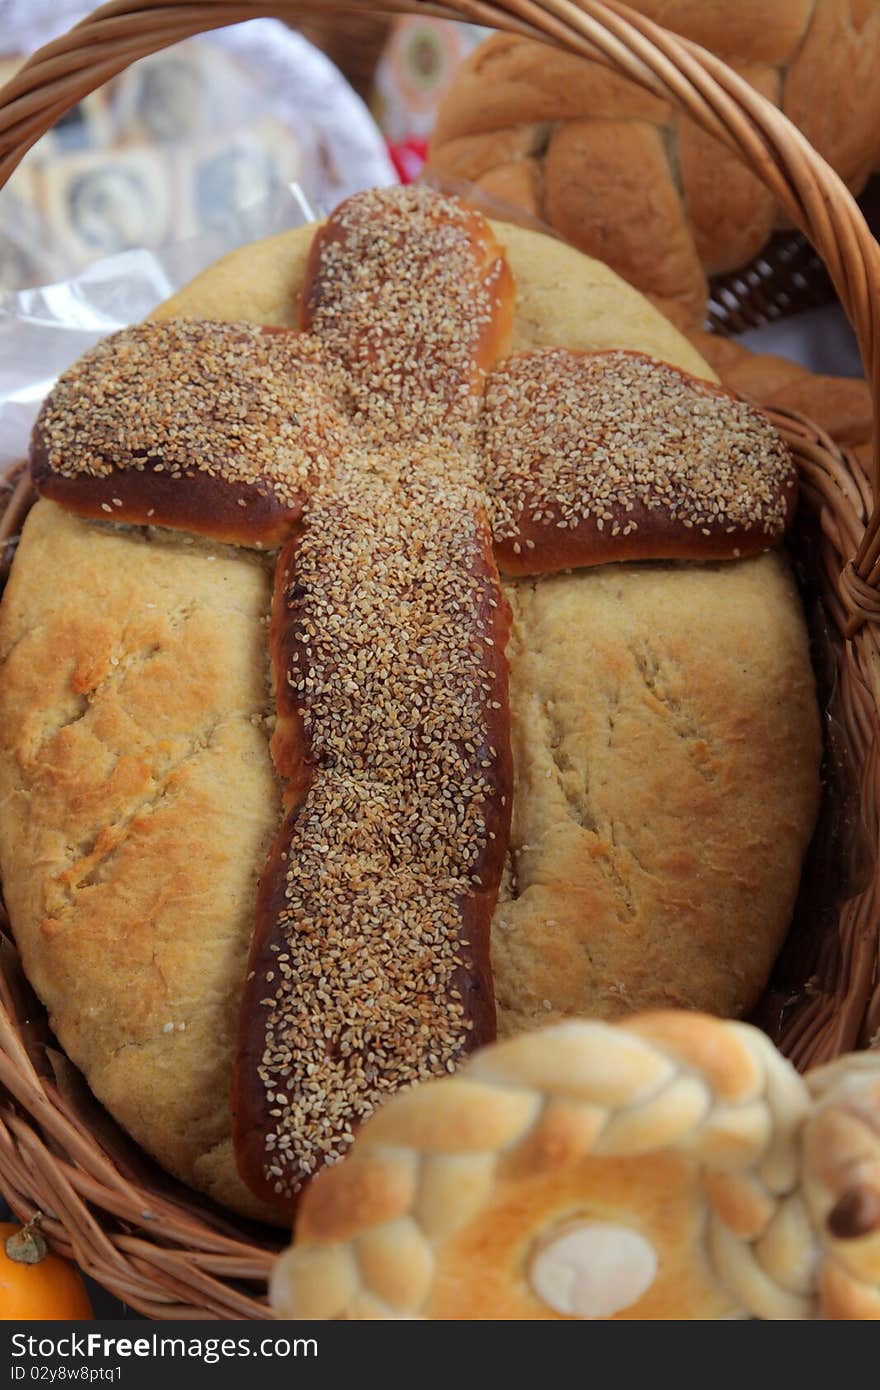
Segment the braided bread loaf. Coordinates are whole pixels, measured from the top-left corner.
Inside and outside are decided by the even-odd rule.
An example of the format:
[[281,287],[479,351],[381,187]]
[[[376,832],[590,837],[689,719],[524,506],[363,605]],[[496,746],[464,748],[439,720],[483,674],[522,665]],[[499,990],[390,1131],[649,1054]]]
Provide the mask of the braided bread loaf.
[[[545,222],[580,249],[604,261],[648,295],[699,325],[707,298],[707,274],[732,270],[750,260],[762,248],[779,217],[771,195],[737,158],[681,114],[623,77],[571,55],[513,36],[489,38],[465,63],[439,111],[427,171],[437,176],[468,181]],[[763,94],[776,102],[855,191],[861,188],[880,155],[880,87],[873,78],[880,55],[880,4],[873,0],[736,0],[634,0],[634,9],[719,54]]]
[[272,1282],[272,1304],[280,1317],[375,1319],[727,1318],[878,1318],[880,1312],[880,1054],[847,1057],[803,1080],[757,1029],[691,1013],[647,1013],[620,1025],[572,1021],[485,1048],[456,1076],[397,1096],[365,1126],[348,1159],[317,1178],[300,1209],[295,1246],[279,1259]]

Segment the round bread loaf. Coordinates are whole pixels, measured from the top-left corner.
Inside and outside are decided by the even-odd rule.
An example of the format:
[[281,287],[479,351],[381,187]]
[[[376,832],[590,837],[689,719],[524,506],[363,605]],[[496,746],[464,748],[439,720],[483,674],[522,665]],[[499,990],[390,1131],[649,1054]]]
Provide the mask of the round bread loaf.
[[[166,1168],[240,1213],[272,1217],[247,1191],[235,1171],[228,1100],[237,1020],[260,875],[281,814],[281,788],[268,751],[273,722],[267,638],[274,557],[152,528],[89,522],[41,500],[28,518],[0,613],[0,859],[5,895],[27,974],[46,1005],[59,1040],[110,1112]],[[682,1005],[724,1014],[742,1014],[757,998],[788,925],[818,797],[819,732],[806,634],[795,586],[780,553],[734,563],[616,565],[505,584],[515,617],[510,662],[512,736],[516,779],[509,865],[493,928],[492,952],[500,1031],[509,1033],[571,1015],[611,1016],[654,1005]],[[609,270],[559,243],[513,227],[494,226],[518,282],[513,347],[635,348],[707,378],[713,375],[683,337]],[[156,317],[189,316],[293,326],[313,229],[303,228],[229,255],[164,306]]]
[[[442,104],[432,139],[428,171],[445,179],[463,180],[543,221],[581,250],[601,258],[682,321],[702,326],[707,300],[707,275],[740,268],[760,251],[781,216],[771,194],[731,151],[640,86],[600,65],[547,46],[510,35],[494,35],[467,57]],[[776,103],[854,190],[859,191],[880,157],[880,88],[874,80],[880,49],[880,4],[875,0],[681,0],[636,0],[633,9],[718,54],[758,91]]]

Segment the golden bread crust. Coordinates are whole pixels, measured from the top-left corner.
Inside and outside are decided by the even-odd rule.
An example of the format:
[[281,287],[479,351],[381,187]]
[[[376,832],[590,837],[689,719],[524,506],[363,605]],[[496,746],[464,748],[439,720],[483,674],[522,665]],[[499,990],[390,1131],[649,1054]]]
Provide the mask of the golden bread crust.
[[280,1317],[380,1319],[716,1318],[738,1316],[803,1318],[817,1315],[816,1236],[808,1221],[798,1222],[802,1173],[801,1132],[811,1104],[805,1083],[756,1029],[695,1014],[654,1013],[617,1025],[572,1021],[493,1045],[476,1054],[456,1076],[397,1095],[365,1125],[346,1161],[316,1178],[300,1207],[294,1246],[277,1262],[271,1284],[272,1305]]
[[314,1183],[299,1213],[295,1243],[274,1266],[271,1302],[279,1317],[370,1319],[728,1318],[877,1320],[880,1309],[880,1058],[875,1051],[853,1054],[800,1078],[758,1030],[692,1013],[656,1012],[614,1026],[574,1021],[487,1047],[454,1077],[396,1096],[364,1129],[347,1160]]
[[[268,617],[272,576],[258,557],[208,543],[87,523],[41,501],[28,519],[0,616],[0,870],[27,972],[50,1011],[59,1039],[109,1109],[166,1167],[239,1211],[258,1211],[234,1172],[227,1101],[237,1011],[261,868],[280,817],[281,795],[268,752]],[[514,810],[521,897],[496,913],[493,948],[501,1009],[511,1029],[581,1008],[606,1012],[674,998],[721,1010],[745,1007],[758,991],[787,922],[817,795],[818,731],[805,633],[796,595],[779,557],[767,556],[740,566],[620,567],[509,586],[519,625],[512,656],[511,713],[518,782]],[[530,232],[495,225],[518,283],[513,350],[557,345],[584,351],[620,347],[650,353],[706,378],[712,375],[693,348],[660,315],[605,268]],[[312,230],[307,227],[232,254],[168,303],[156,316],[193,315],[293,326]],[[634,977],[622,1000],[613,961],[592,968],[594,919],[620,944]],[[651,761],[649,782],[636,717],[646,711],[667,763]],[[572,816],[587,769],[594,781],[596,830]],[[645,953],[648,914],[658,914],[676,948]],[[692,856],[705,823],[711,830],[712,855]],[[620,904],[632,893],[630,933],[622,936]],[[652,820],[671,836],[665,854],[653,843]],[[673,874],[665,899],[653,878],[661,871]],[[643,603],[652,615],[639,635],[636,622]],[[630,813],[615,803],[630,781]],[[559,945],[561,920],[571,924],[572,939]],[[618,738],[609,737],[609,713],[621,721]],[[550,889],[562,907],[555,916],[546,908]],[[541,651],[540,673],[527,654]]]
[[104,1104],[135,1138],[175,1173],[242,1211],[258,1211],[237,1177],[231,1155],[228,1092],[238,1004],[252,928],[257,879],[280,816],[280,790],[269,758],[267,626],[272,573],[250,553],[87,523],[42,500],[31,511],[0,614],[2,754],[0,758],[0,858],[6,899],[27,974],[49,1011],[53,1029]]
[[[462,64],[438,111],[429,154],[428,171],[439,179],[463,180],[541,220],[587,254],[599,256],[644,293],[701,327],[705,318],[708,275],[733,271],[757,256],[776,224],[787,225],[769,190],[737,156],[687,118],[619,74],[557,48],[509,34],[488,37]],[[788,115],[851,188],[859,192],[880,155],[880,87],[872,79],[880,53],[880,6],[873,0],[775,0],[771,6],[756,0],[636,0],[634,10],[713,52]]]
[[607,1017],[645,1008],[682,1006],[737,1016],[754,1005],[784,936],[797,889],[801,857],[817,803],[817,727],[807,645],[792,577],[779,554],[727,566],[618,565],[512,585],[511,701],[515,788],[509,877],[504,881],[493,933],[493,964],[500,1032],[519,1031],[570,1014]]

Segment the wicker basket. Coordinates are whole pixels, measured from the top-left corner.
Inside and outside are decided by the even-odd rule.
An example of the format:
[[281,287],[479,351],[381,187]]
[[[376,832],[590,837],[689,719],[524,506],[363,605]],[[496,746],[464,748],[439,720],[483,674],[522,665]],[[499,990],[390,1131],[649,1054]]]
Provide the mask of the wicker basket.
[[[880,988],[877,984],[879,884],[876,857],[880,779],[878,754],[880,523],[873,507],[874,480],[817,429],[798,417],[776,416],[801,465],[802,502],[793,546],[814,631],[820,678],[828,691],[826,807],[791,937],[760,1012],[761,1022],[799,1066],[869,1042],[880,1024]],[[48,1033],[44,1013],[22,977],[10,937],[0,934],[0,1191],[22,1219],[40,1209],[49,1241],[135,1309],[156,1318],[268,1318],[264,1287],[279,1235],[231,1219],[166,1177],[133,1146],[103,1112]],[[543,38],[604,62],[680,108],[742,156],[817,250],[858,336],[868,379],[880,388],[880,253],[856,205],[839,180],[784,117],[711,54],[670,35],[611,0],[457,0],[421,6],[418,0],[384,0],[377,12],[425,11]],[[31,59],[0,94],[0,186],[35,140],[76,101],[136,59],[199,32],[269,12],[298,25],[339,12],[365,20],[374,15],[370,0],[180,3],[169,0],[115,0]],[[0,538],[7,556],[32,498],[27,477],[8,478]]]

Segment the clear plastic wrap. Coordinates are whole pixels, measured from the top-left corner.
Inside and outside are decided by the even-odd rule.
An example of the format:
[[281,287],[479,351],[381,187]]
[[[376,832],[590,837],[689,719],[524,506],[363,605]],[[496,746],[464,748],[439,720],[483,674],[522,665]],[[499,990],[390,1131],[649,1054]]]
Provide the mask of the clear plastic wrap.
[[226,252],[240,244],[302,224],[319,214],[296,184],[260,204],[246,208],[222,230],[205,234],[156,251],[132,250],[96,262],[66,281],[0,296],[0,471],[5,471],[26,455],[29,433],[40,404],[56,377],[88,348],[114,330],[144,318],[161,301]]
[[[212,233],[237,234],[240,241],[257,234],[247,223],[247,211],[274,198],[295,181],[317,207],[331,207],[342,198],[364,188],[397,181],[381,135],[362,101],[324,54],[279,21],[259,19],[196,37],[139,61],[84,99],[33,147],[0,196],[0,291],[64,280],[99,257],[142,246],[152,250]],[[0,85],[11,75],[23,57],[91,9],[87,0],[0,0]]]

